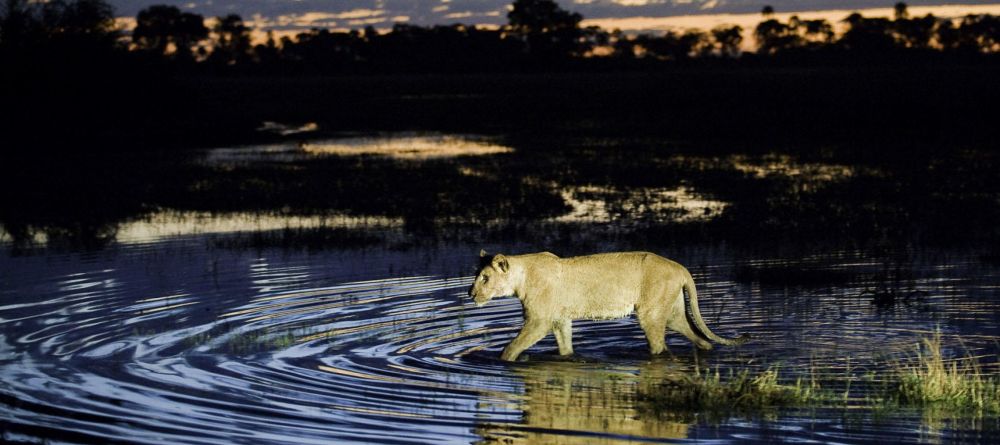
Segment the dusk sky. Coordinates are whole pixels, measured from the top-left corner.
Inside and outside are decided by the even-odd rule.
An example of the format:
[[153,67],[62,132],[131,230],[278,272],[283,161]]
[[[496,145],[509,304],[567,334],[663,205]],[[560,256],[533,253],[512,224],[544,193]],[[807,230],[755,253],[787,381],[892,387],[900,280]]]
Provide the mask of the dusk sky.
[[[111,0],[119,16],[134,17],[139,10],[154,4],[171,4],[207,17],[236,13],[258,28],[285,30],[307,29],[312,27],[327,28],[361,28],[369,25],[379,28],[389,28],[393,23],[402,22],[423,25],[460,23],[467,24],[500,24],[506,21],[506,11],[512,0]],[[585,18],[597,21],[643,17],[648,18],[699,15],[722,15],[756,13],[766,4],[770,4],[779,12],[796,12],[882,8],[892,7],[894,0],[635,0],[564,0],[557,2],[564,8],[581,13]],[[906,3],[912,7],[945,5],[956,2],[925,0],[913,0]],[[961,0],[963,4],[1000,6],[1000,2],[987,0]]]

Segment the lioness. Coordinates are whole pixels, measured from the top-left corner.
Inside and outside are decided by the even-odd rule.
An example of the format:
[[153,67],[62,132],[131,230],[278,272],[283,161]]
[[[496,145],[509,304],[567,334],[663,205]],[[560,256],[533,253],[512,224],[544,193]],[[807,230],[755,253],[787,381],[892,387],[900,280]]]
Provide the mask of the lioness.
[[[511,361],[550,332],[554,332],[561,356],[572,354],[572,319],[609,319],[626,317],[634,311],[649,343],[650,352],[655,355],[664,352],[666,327],[678,331],[702,349],[712,349],[708,339],[726,345],[739,345],[749,340],[748,334],[733,339],[720,337],[709,330],[700,314],[695,287],[690,273],[680,264],[649,252],[608,253],[561,259],[550,252],[514,256],[496,255],[484,263],[468,293],[479,307],[498,296],[515,295],[523,304],[524,326],[514,340],[503,349],[501,360]],[[686,307],[683,294],[686,290],[691,305]],[[479,254],[485,260],[485,251]]]

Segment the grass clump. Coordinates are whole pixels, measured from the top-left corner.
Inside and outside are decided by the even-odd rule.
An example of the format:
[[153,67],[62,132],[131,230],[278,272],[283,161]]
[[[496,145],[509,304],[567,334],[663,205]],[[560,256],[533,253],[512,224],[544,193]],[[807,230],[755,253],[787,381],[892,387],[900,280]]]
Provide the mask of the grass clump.
[[721,413],[730,412],[746,412],[786,406],[799,406],[820,400],[821,388],[813,381],[796,380],[793,385],[780,383],[778,368],[770,368],[755,373],[749,370],[732,371],[724,378],[718,369],[713,372],[699,373],[681,376],[669,382],[659,386],[653,391],[642,394],[641,399],[645,402],[647,407],[655,411],[674,410],[678,409]]
[[943,357],[940,331],[932,337],[923,339],[917,349],[916,359],[910,363],[897,364],[895,372],[896,378],[890,387],[887,398],[902,406],[934,407],[945,410],[978,414],[1000,414],[1000,376],[984,374],[977,359],[971,356],[958,359],[947,360]]
[[[869,370],[858,376],[849,366],[844,374],[833,371],[821,372],[812,366],[809,374],[793,381],[780,379],[777,367],[760,370],[731,370],[726,377],[717,369],[713,372],[675,376],[640,393],[645,408],[655,414],[700,412],[716,418],[734,415],[763,415],[776,408],[790,407],[848,409],[865,408],[880,412],[913,409],[952,419],[971,419],[1000,416],[1000,375],[983,372],[980,358],[969,355],[955,359],[948,359],[943,352],[940,332],[931,337],[922,339],[913,357],[891,362],[879,370]],[[817,375],[832,376],[818,380]]]

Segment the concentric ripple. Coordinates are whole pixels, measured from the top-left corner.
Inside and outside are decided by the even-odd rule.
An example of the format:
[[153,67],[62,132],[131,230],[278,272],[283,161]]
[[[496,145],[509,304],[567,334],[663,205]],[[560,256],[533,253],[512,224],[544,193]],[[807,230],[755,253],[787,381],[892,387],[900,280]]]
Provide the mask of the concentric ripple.
[[641,331],[633,319],[576,323],[575,357],[559,358],[551,336],[529,350],[525,361],[512,364],[498,361],[499,352],[520,328],[521,307],[515,299],[501,299],[477,309],[464,298],[473,277],[441,272],[455,267],[424,268],[433,273],[384,275],[364,265],[393,263],[426,264],[430,256],[443,264],[461,256],[447,252],[400,254],[258,255],[196,251],[186,256],[124,250],[98,257],[72,255],[2,259],[5,272],[0,307],[0,401],[4,440],[49,438],[71,442],[210,443],[459,443],[500,441],[510,443],[674,442],[684,440],[732,442],[784,440],[859,443],[893,440],[941,440],[957,430],[923,425],[919,417],[883,425],[850,425],[838,414],[817,417],[789,413],[776,420],[733,419],[714,424],[698,417],[651,415],[638,408],[640,394],[660,382],[701,367],[713,368],[782,366],[792,370],[807,365],[833,373],[876,365],[882,358],[907,352],[921,335],[937,330],[960,335],[969,351],[992,350],[998,332],[995,275],[966,273],[980,265],[971,258],[940,258],[912,265],[911,273],[899,280],[896,305],[872,304],[883,265],[848,252],[805,259],[822,274],[776,283],[773,272],[791,261],[779,259],[736,261],[726,253],[710,249],[689,255],[701,296],[702,312],[717,334],[749,333],[755,337],[750,345],[694,355],[689,342],[676,335],[667,336],[673,355],[649,358]]

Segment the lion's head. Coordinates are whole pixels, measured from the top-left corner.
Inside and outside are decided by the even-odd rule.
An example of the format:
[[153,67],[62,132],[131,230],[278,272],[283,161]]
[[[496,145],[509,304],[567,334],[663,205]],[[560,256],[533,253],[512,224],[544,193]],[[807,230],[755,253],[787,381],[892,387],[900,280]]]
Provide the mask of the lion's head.
[[487,257],[485,251],[481,251],[480,256],[481,260],[480,269],[469,291],[469,295],[478,306],[482,306],[494,298],[514,294],[514,286],[511,279],[510,268],[509,262],[505,256],[501,254],[494,255],[491,259]]

